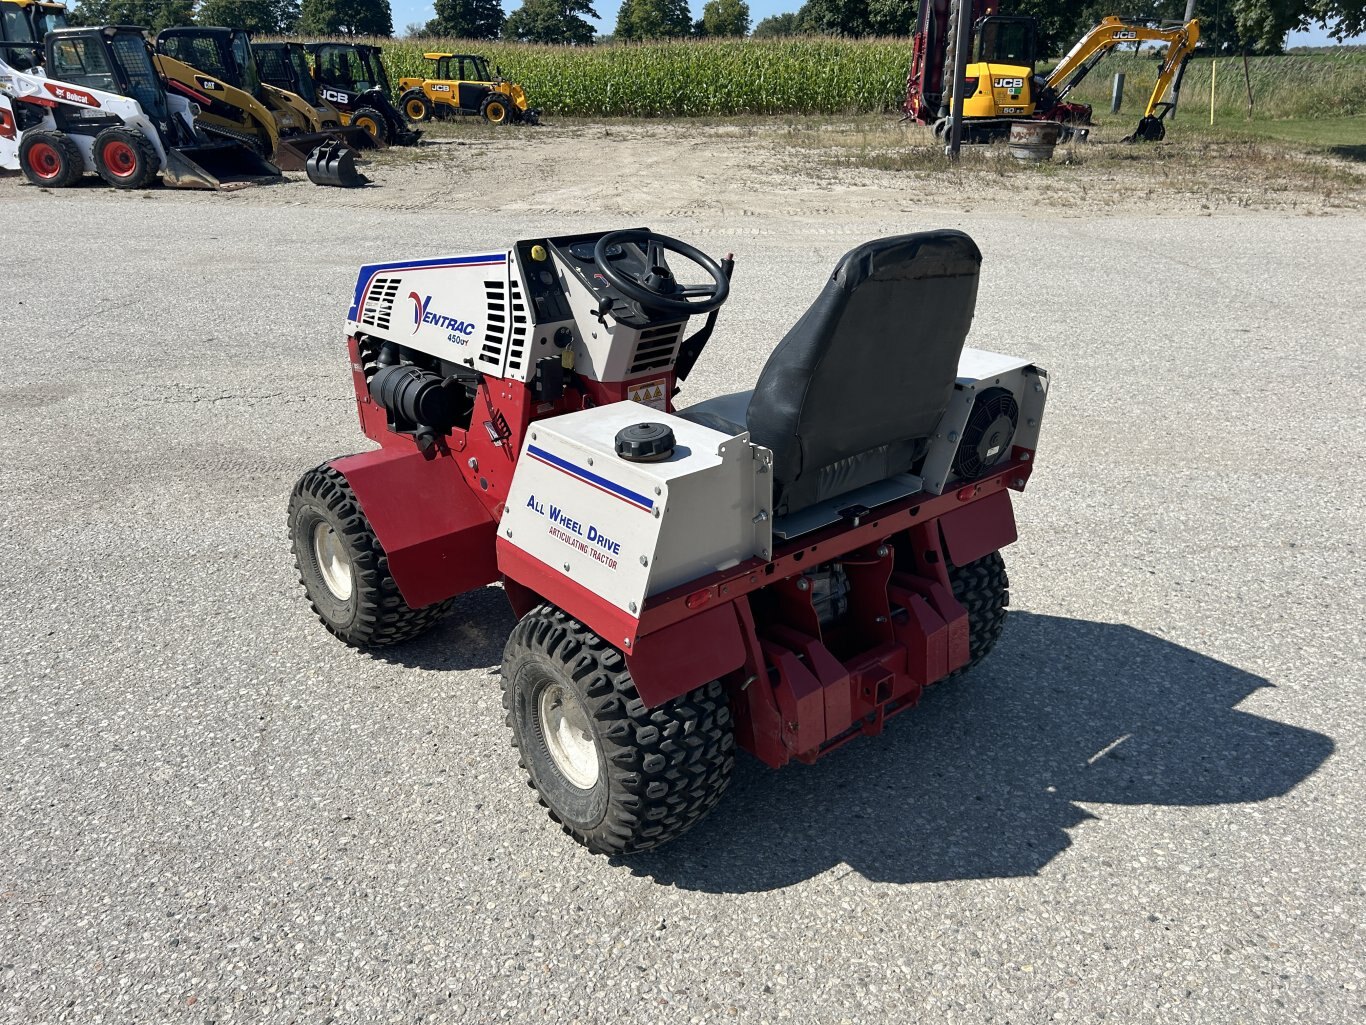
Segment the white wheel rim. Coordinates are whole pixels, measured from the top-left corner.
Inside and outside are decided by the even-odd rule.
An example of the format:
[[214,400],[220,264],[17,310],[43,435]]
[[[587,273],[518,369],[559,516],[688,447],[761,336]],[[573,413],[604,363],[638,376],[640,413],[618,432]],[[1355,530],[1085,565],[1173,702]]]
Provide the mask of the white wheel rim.
[[539,699],[539,715],[547,748],[558,769],[578,789],[589,790],[596,784],[599,774],[599,762],[597,746],[588,714],[576,695],[560,684],[551,684],[542,690]]
[[338,601],[345,601],[350,598],[353,588],[352,568],[348,553],[341,538],[329,523],[319,520],[312,529],[312,544],[315,560],[327,588]]

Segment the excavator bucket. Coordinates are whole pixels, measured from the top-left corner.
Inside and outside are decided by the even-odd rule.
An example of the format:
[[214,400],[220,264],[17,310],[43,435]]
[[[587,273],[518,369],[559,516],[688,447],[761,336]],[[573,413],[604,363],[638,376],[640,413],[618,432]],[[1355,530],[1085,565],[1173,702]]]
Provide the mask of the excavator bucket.
[[194,188],[218,190],[231,190],[253,184],[272,184],[285,180],[278,167],[261,157],[249,147],[234,143],[224,142],[168,148],[166,167],[163,172],[164,185],[174,188]]
[[319,132],[298,134],[280,138],[276,149],[274,161],[281,170],[302,171],[307,169],[309,158],[316,149],[330,142],[337,142],[352,150],[371,149],[376,147],[375,140],[365,129],[357,127],[332,129]]
[[357,153],[337,140],[329,140],[316,148],[310,155],[306,163],[307,176],[314,184],[341,187],[358,187],[370,183],[368,179],[356,169]]

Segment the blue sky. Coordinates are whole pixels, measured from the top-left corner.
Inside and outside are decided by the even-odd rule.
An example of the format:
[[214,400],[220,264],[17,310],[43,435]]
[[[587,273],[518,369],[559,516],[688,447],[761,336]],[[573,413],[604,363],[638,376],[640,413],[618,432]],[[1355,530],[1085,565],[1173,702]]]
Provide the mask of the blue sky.
[[[401,33],[409,24],[426,22],[434,15],[431,0],[391,0],[395,30]],[[752,18],[755,22],[772,14],[797,10],[801,5],[801,0],[748,0]],[[595,0],[593,5],[600,15],[598,23],[600,31],[609,32],[613,29],[620,0]],[[1291,34],[1289,45],[1320,45],[1331,41],[1322,29],[1312,29],[1307,32]],[[705,0],[691,0],[694,17],[699,17]],[[510,11],[521,5],[519,0],[503,0],[504,10]],[[1353,42],[1366,43],[1366,36],[1356,38]]]

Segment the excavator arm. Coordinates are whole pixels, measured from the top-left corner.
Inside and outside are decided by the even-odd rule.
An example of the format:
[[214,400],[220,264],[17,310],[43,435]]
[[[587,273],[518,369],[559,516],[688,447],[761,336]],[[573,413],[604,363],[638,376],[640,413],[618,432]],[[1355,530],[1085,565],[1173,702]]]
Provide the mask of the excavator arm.
[[1160,139],[1164,133],[1161,120],[1174,104],[1163,101],[1174,82],[1178,89],[1180,77],[1201,36],[1198,18],[1176,27],[1165,27],[1108,16],[1087,33],[1049,74],[1045,86],[1056,102],[1061,102],[1111,50],[1126,44],[1146,42],[1166,42],[1167,49],[1139,127],[1130,139]]

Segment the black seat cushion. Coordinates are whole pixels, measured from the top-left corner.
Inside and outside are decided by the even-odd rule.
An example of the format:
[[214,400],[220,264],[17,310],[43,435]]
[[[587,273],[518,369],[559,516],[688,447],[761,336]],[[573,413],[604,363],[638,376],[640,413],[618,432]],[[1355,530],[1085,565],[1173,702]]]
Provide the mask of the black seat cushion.
[[886,238],[864,244],[844,255],[821,294],[771,354],[752,393],[724,396],[681,410],[678,415],[732,434],[748,430],[752,441],[774,451],[775,514],[784,515],[915,468],[952,395],[959,358],[974,312],[981,253],[970,237],[959,231],[941,230]]

